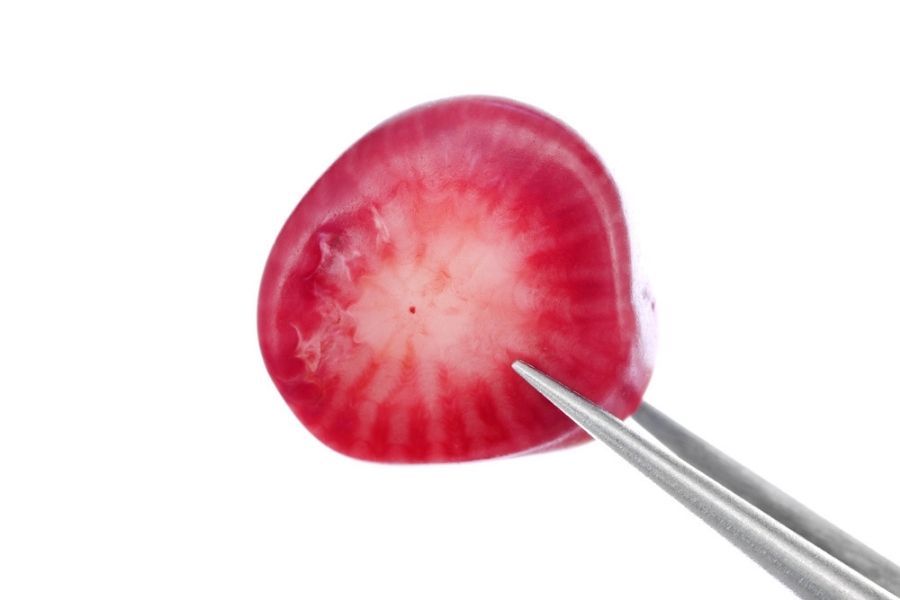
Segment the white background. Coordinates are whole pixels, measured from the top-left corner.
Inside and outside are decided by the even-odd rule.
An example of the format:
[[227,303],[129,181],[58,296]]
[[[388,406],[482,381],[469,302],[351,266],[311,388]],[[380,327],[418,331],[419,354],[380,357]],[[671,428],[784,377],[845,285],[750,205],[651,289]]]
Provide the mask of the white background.
[[900,20],[893,3],[748,3],[741,10],[689,3],[602,5],[588,10],[557,1],[535,6],[478,2],[305,6],[301,3],[95,2],[5,2],[0,17],[0,598],[650,598],[788,598],[790,593],[599,444],[535,457],[453,466],[398,468],[355,462],[324,449],[291,415],[265,373],[254,331],[257,286],[270,245],[295,203],[334,158],[365,131],[393,113],[429,99],[468,93],[502,94],[543,108],[574,126],[603,156],[629,206],[661,316],[658,365],[647,399],[895,560],[900,559],[898,458],[900,297],[897,272],[900,141]]

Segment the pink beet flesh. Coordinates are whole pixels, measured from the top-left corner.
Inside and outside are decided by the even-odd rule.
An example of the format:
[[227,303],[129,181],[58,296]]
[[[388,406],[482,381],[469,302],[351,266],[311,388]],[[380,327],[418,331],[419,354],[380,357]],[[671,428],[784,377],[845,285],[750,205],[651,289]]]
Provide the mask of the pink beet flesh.
[[258,326],[263,355],[270,374],[293,412],[314,435],[335,450],[360,459],[388,462],[439,462],[472,460],[567,446],[587,440],[582,431],[519,378],[509,366],[516,359],[525,359],[623,418],[636,410],[651,373],[652,308],[646,290],[634,288],[628,233],[617,189],[596,155],[572,130],[539,111],[508,100],[472,96],[428,104],[398,115],[363,137],[330,167],[301,201],[276,240],[264,272],[259,301]]

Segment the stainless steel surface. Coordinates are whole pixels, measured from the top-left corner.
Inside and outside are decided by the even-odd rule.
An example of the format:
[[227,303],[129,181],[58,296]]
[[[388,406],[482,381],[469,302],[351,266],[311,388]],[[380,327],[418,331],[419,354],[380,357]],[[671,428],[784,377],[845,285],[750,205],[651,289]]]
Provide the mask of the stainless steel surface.
[[595,438],[602,441],[780,581],[802,598],[826,600],[851,599],[899,600],[893,595],[836,559],[678,458],[659,448],[627,427],[622,422],[529,365],[517,360],[513,365],[516,372]]
[[900,567],[893,563],[820,516],[796,500],[692,433],[652,406],[644,403],[632,418],[674,453],[688,463],[828,553],[893,593],[900,596]]

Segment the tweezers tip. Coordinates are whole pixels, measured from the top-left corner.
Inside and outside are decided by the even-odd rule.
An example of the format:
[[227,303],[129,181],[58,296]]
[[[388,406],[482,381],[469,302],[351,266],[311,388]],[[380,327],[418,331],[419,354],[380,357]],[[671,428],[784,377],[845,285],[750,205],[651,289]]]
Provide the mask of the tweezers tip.
[[552,401],[552,397],[548,396],[549,390],[554,384],[559,385],[545,374],[529,364],[521,360],[517,360],[512,363],[512,369],[530,385],[546,397]]
[[512,369],[518,374],[523,376],[530,371],[534,371],[533,367],[521,360],[515,360],[511,365]]
[[579,400],[583,401],[562,385],[541,371],[521,360],[516,360],[511,365],[514,371],[519,375],[530,385],[556,406],[565,411],[566,407],[579,404]]

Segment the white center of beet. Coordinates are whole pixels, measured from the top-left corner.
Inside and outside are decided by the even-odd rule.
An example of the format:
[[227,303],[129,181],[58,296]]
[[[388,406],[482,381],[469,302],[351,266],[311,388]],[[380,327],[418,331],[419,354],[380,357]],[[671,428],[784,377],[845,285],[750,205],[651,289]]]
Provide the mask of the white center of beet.
[[379,245],[391,245],[389,259],[372,259],[370,271],[360,276],[357,282],[358,299],[346,309],[356,326],[354,342],[367,345],[383,356],[401,358],[413,342],[420,360],[426,361],[485,359],[507,348],[511,312],[518,313],[513,301],[518,285],[524,257],[510,227],[499,214],[490,212],[481,203],[466,197],[461,203],[450,200],[429,205],[417,214],[410,214],[409,207],[392,209],[390,204],[372,214],[379,231]]

